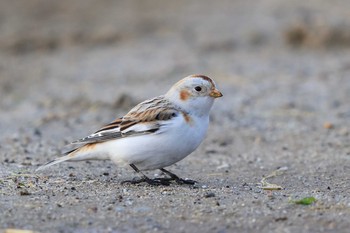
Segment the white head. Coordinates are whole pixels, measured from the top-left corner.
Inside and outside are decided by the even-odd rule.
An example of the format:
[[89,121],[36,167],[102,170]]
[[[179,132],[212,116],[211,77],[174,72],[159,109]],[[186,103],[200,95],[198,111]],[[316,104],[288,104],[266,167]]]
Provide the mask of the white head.
[[178,82],[166,93],[165,97],[180,107],[187,111],[192,112],[197,115],[208,115],[214,101],[214,99],[222,96],[222,93],[216,89],[215,82],[208,77],[203,75],[192,75],[183,79]]

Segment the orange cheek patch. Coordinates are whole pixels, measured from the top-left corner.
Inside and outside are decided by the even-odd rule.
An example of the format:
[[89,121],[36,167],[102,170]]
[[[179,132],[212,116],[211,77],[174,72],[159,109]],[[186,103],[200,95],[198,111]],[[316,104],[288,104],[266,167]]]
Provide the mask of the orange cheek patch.
[[183,102],[184,101],[188,99],[190,95],[188,91],[184,90],[183,89],[180,93],[180,98]]

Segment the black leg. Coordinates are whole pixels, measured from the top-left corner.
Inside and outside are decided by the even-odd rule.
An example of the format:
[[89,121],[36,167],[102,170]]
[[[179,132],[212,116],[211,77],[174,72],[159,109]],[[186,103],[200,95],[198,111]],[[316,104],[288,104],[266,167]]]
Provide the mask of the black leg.
[[130,164],[130,167],[137,173],[141,174],[142,176],[141,178],[137,179],[123,181],[122,184],[126,183],[137,184],[145,182],[151,185],[166,185],[166,186],[170,185],[170,182],[168,182],[172,179],[160,179],[162,178],[151,179],[149,178],[138,169],[134,164]]
[[171,172],[163,168],[160,169],[160,170],[165,173],[171,177],[171,180],[175,180],[178,184],[188,184],[193,185],[198,182],[196,182],[196,181],[188,179],[183,179],[178,177],[178,176]]

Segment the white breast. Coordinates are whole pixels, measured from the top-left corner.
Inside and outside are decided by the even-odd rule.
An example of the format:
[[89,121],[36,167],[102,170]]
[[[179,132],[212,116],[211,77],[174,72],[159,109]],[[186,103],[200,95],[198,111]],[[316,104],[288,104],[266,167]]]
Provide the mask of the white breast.
[[209,116],[204,116],[200,117],[194,116],[188,116],[187,122],[183,115],[180,115],[172,119],[166,124],[155,134],[149,134],[140,136],[128,137],[120,139],[108,141],[101,144],[101,150],[109,155],[112,161],[119,165],[124,164],[133,164],[141,170],[150,170],[157,169],[169,166],[181,160],[191,153],[197,148],[204,138],[209,124]]

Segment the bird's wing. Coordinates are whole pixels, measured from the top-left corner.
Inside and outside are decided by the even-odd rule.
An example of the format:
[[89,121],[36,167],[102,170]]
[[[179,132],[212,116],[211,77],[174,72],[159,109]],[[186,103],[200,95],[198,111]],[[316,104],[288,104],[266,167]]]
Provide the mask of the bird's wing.
[[99,130],[92,134],[79,140],[72,142],[72,144],[89,144],[103,142],[116,139],[147,134],[157,133],[162,126],[169,124],[171,119],[178,116],[180,111],[174,106],[163,98],[157,97],[158,98],[151,99],[141,103],[135,107],[127,114],[123,118],[119,118],[104,126]]

